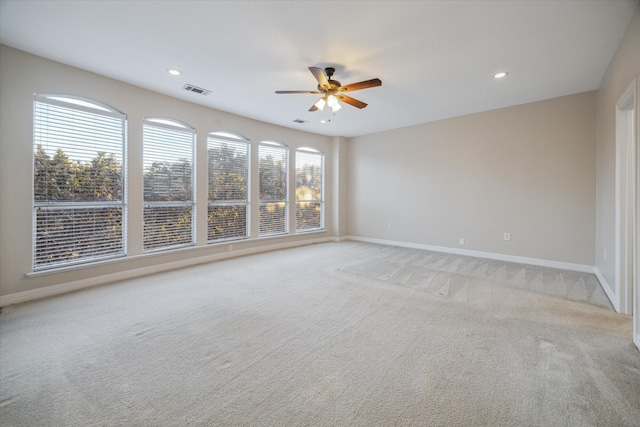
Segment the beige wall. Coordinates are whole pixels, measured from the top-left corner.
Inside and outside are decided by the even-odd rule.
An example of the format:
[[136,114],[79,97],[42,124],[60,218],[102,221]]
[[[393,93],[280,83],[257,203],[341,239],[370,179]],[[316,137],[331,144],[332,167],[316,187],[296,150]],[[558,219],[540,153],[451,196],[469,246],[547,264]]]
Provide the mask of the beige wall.
[[[185,102],[38,57],[4,46],[0,46],[0,178],[0,297],[13,294],[73,283],[100,283],[100,278],[124,277],[128,271],[152,272],[170,265],[176,265],[221,254],[228,256],[227,244],[206,246],[206,132],[222,130],[238,132],[256,143],[262,140],[280,141],[292,148],[309,146],[321,149],[326,155],[325,195],[327,200],[325,224],[328,232],[234,242],[234,254],[267,246],[279,247],[333,237],[333,227],[332,138],[275,126]],[[105,103],[128,115],[129,145],[129,236],[128,240],[129,258],[102,266],[79,268],[63,273],[48,274],[30,278],[25,275],[31,271],[32,219],[32,144],[33,93],[56,93],[77,95]],[[187,123],[198,131],[198,161],[196,167],[199,172],[197,203],[199,207],[197,241],[198,247],[169,254],[142,255],[142,205],[140,201],[142,196],[142,121],[144,117],[168,117]],[[252,216],[253,231],[257,229],[256,215]],[[254,184],[257,174],[251,179]]]
[[347,237],[348,209],[347,210],[348,201],[347,194],[348,184],[347,180],[348,175],[347,168],[348,163],[347,158],[347,153],[348,139],[343,137],[333,137],[333,189],[334,201],[332,217],[334,226],[333,235],[341,239]]
[[[348,154],[349,214],[348,233],[353,236],[468,250],[592,266],[594,262],[595,216],[595,92],[579,94],[475,114],[354,138],[350,141]],[[511,241],[503,241],[504,232],[511,232]],[[459,238],[465,238],[465,245],[459,245]]]
[[[597,135],[596,139],[597,155],[597,192],[595,264],[609,286],[613,288],[615,284],[615,190],[616,158],[615,131],[616,103],[633,80],[640,76],[640,6],[638,6],[614,57],[602,81],[597,94]],[[640,94],[636,93],[636,101],[640,100]],[[636,87],[640,90],[640,81]],[[605,250],[608,255],[605,260]]]

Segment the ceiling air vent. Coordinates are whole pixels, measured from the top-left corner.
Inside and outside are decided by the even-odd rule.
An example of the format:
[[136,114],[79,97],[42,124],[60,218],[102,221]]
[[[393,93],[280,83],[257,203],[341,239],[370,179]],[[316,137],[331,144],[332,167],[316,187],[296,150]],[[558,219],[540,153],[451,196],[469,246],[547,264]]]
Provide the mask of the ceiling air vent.
[[302,124],[307,123],[309,122],[301,119],[294,119],[293,122],[295,123]]
[[212,92],[210,90],[206,90],[206,89],[195,86],[193,85],[187,84],[182,88],[185,90],[199,94],[204,95],[208,95]]

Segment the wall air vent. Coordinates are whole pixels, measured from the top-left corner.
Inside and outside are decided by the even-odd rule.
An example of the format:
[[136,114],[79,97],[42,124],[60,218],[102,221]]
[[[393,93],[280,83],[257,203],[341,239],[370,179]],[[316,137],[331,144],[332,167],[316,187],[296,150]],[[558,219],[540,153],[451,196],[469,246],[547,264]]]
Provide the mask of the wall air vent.
[[301,119],[294,119],[293,122],[295,123],[302,124],[307,123],[309,122]]
[[208,95],[212,92],[211,91],[206,89],[195,86],[193,85],[187,84],[182,88],[185,90],[199,94],[204,95]]

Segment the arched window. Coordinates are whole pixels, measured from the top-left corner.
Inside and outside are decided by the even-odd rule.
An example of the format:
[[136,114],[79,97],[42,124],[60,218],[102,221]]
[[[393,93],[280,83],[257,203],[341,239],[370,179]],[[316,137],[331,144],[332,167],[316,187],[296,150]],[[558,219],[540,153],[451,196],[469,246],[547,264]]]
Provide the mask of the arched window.
[[324,227],[324,156],[321,151],[313,148],[305,147],[296,149],[296,231],[301,232],[322,230]]
[[259,233],[260,237],[288,233],[288,195],[287,191],[288,173],[288,148],[284,144],[270,141],[262,141],[259,147]]
[[125,147],[126,143],[126,116],[113,108],[92,100],[64,95],[34,95],[34,177],[33,181],[34,215],[33,270],[40,270],[96,261],[126,255],[124,219],[126,215],[125,193],[126,187]]
[[195,185],[194,187],[195,130],[187,125],[173,119],[149,118],[144,120],[143,129],[143,152],[144,208],[143,251],[152,251],[194,245]]
[[208,149],[208,242],[214,242],[247,238],[249,234],[248,226],[249,210],[249,183],[250,147],[247,139],[235,133],[227,132],[213,132],[208,135],[207,143]]

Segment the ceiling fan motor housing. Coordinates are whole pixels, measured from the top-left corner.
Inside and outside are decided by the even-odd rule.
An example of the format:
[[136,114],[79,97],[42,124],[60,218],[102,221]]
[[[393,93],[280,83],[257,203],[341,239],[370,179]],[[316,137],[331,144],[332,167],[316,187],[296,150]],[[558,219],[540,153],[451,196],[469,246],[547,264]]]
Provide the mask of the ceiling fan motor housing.
[[323,92],[328,93],[336,92],[341,86],[341,83],[338,81],[330,79],[335,72],[335,68],[332,67],[328,67],[324,69],[324,70],[329,86],[328,88],[318,85],[318,89]]

